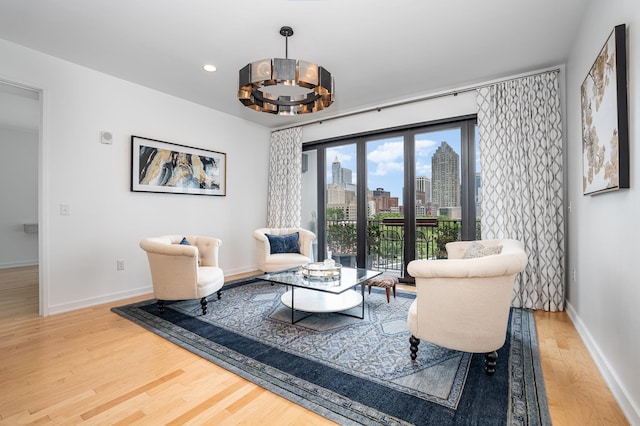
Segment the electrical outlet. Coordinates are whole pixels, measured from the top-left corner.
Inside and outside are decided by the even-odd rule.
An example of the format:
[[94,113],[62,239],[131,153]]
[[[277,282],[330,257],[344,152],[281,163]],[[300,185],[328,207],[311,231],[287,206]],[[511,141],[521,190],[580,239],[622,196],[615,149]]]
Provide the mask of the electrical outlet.
[[122,271],[125,270],[125,261],[123,260],[117,260],[117,269],[118,271]]
[[576,281],[576,270],[574,267],[572,270],[572,281],[576,282],[574,281]]
[[68,204],[60,204],[60,215],[70,215],[70,208]]

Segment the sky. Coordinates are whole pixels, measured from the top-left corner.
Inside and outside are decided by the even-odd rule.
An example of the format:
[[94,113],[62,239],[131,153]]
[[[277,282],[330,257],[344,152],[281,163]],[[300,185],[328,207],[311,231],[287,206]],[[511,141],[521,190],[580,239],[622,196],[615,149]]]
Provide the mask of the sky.
[[[402,136],[392,138],[373,140],[367,143],[367,162],[368,178],[367,187],[371,190],[382,188],[390,192],[392,197],[398,197],[401,205],[403,204],[402,199],[404,160]],[[460,150],[460,128],[438,131],[416,135],[416,176],[426,176],[431,178],[431,157],[444,140],[459,154]],[[336,156],[341,163],[341,167],[351,169],[353,173],[353,183],[356,183],[356,144],[327,148],[327,177],[331,182],[331,165],[335,160]]]

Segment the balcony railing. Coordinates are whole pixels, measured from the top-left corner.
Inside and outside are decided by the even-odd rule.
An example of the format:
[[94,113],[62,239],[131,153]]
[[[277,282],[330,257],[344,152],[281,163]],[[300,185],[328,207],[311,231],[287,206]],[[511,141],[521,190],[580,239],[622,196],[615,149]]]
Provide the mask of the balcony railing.
[[[404,218],[386,218],[381,220],[368,220],[367,225],[367,267],[400,275],[404,273]],[[445,220],[434,218],[418,218],[416,222],[415,259],[434,259],[447,257],[445,246],[447,242],[461,240],[461,221],[449,219]],[[340,220],[327,222],[327,238],[329,250],[336,261],[342,263],[346,266],[355,266],[357,225],[355,221]]]

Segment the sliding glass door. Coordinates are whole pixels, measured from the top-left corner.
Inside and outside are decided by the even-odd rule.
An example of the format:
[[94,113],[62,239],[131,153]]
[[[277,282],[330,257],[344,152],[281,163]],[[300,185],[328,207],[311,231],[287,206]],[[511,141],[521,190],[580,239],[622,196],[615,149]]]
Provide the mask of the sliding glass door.
[[406,265],[413,259],[434,259],[446,256],[446,242],[463,239],[468,240],[479,238],[479,210],[476,205],[481,197],[477,153],[475,146],[476,134],[475,118],[454,121],[305,145],[305,152],[317,162],[315,202],[305,195],[305,202],[322,208],[317,211],[303,207],[303,211],[314,211],[308,215],[318,218],[318,260],[329,257],[346,266],[367,267],[400,277],[407,282],[412,279],[406,275]]

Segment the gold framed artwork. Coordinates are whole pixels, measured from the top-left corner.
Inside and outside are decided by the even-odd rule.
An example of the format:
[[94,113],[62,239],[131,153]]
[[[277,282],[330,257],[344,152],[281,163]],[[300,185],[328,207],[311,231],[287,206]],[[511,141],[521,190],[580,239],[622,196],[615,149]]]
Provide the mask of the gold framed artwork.
[[583,195],[591,195],[623,188],[629,188],[629,148],[626,59],[626,26],[622,24],[615,27],[602,48],[581,87]]
[[170,143],[132,135],[131,191],[142,192],[154,192],[226,196],[226,154],[219,152]]

